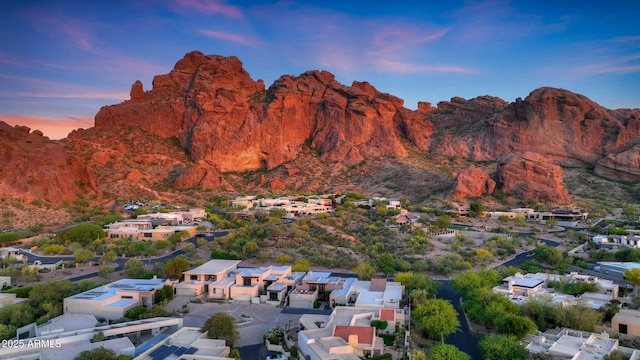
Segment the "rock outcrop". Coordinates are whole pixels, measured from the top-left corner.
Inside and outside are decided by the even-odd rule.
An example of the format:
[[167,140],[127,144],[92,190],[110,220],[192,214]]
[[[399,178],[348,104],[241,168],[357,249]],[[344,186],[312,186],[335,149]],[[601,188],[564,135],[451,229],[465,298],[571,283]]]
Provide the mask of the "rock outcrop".
[[298,76],[282,76],[266,91],[261,80],[253,81],[236,57],[207,56],[199,52],[191,52],[177,63],[169,74],[154,77],[153,90],[140,94],[143,85],[137,83],[131,88],[132,99],[118,105],[103,107],[96,116],[96,128],[105,130],[115,127],[138,126],[151,133],[164,137],[178,136],[194,161],[205,161],[221,172],[238,172],[262,168],[271,169],[295,158],[304,146],[310,146],[318,150],[323,160],[342,162],[349,165],[357,164],[366,158],[381,156],[407,156],[407,151],[402,142],[408,140],[423,150],[427,149],[433,129],[423,113],[405,109],[401,99],[378,91],[367,82],[355,82],[349,87],[339,84],[330,73],[323,71],[311,71]]
[[[199,186],[203,188],[230,187],[223,176],[227,173],[264,169],[271,170],[295,160],[304,150],[317,153],[321,160],[351,166],[368,159],[381,157],[402,158],[413,152],[429,152],[481,161],[494,161],[509,155],[535,151],[556,164],[594,166],[598,174],[615,179],[639,181],[638,146],[640,139],[640,110],[607,110],[585,97],[565,90],[545,87],[533,91],[523,100],[519,98],[511,103],[492,96],[482,96],[468,100],[456,97],[433,106],[426,102],[419,102],[417,111],[406,109],[401,99],[378,91],[368,82],[353,82],[350,87],[338,83],[330,72],[310,70],[298,76],[284,75],[266,89],[262,80],[253,81],[238,58],[209,55],[194,51],[181,58],[169,73],[154,77],[152,90],[146,91],[138,80],[131,87],[131,99],[117,105],[103,107],[96,116],[95,130],[107,132],[117,129],[137,128],[166,139],[177,137],[195,164],[178,176],[175,185],[180,188]],[[558,186],[552,180],[534,177],[543,182],[539,190],[531,180],[508,177],[505,184],[515,184],[518,192],[537,197]],[[493,185],[489,182],[471,181],[473,174],[469,173],[460,178],[456,196],[487,192]],[[560,202],[569,198],[559,190],[549,196]],[[101,163],[105,158],[95,158],[94,163]]]
[[614,154],[611,154],[598,161],[594,171],[599,175],[611,179],[621,180],[631,182],[640,182],[640,145],[634,145],[631,149]]
[[479,197],[485,194],[492,194],[496,187],[496,183],[487,172],[481,169],[472,166],[462,171],[457,177],[455,187],[452,193],[452,198],[462,199],[474,197]]
[[514,193],[523,197],[545,202],[561,203],[567,203],[571,200],[568,191],[563,187],[562,170],[559,166],[555,165],[548,159],[539,154],[531,152],[520,153],[506,156],[499,161],[497,167],[497,179],[498,186],[503,192]]
[[55,204],[60,204],[66,201],[71,202],[80,196],[100,196],[94,173],[81,159],[68,153],[59,142],[54,142],[43,136],[42,132],[37,130],[31,132],[28,127],[20,126],[13,127],[0,121],[0,198],[20,198],[26,201],[30,201],[34,199],[43,199]]
[[600,159],[618,151],[631,141],[640,137],[639,110],[607,110],[584,96],[564,90],[545,87],[534,91],[524,100],[518,99],[513,103],[507,103],[497,98],[485,96],[469,100],[455,98],[450,102],[441,102],[429,118],[434,124],[438,137],[431,142],[430,150],[438,153],[462,156],[475,160],[494,160],[506,155],[528,151],[536,152],[563,164],[572,165],[595,165]]

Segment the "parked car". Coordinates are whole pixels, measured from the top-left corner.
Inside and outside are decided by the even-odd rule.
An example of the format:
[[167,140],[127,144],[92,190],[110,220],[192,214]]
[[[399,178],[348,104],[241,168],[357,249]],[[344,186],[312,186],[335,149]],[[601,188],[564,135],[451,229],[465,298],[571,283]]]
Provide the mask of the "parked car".
[[285,354],[279,353],[280,354],[270,355],[265,358],[265,360],[288,360],[288,358]]

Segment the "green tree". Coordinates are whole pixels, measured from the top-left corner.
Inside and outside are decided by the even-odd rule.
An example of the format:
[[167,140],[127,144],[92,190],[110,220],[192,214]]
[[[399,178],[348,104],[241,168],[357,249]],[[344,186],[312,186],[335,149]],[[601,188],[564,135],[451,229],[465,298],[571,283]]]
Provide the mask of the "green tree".
[[496,329],[499,334],[508,335],[512,335],[521,341],[527,334],[534,333],[537,329],[537,327],[533,321],[527,317],[519,315],[510,314],[506,314],[496,319],[495,321],[496,325]]
[[528,354],[528,350],[514,337],[502,335],[488,335],[480,341],[479,346],[484,356],[485,360],[522,360],[527,359]]
[[156,249],[161,250],[163,250],[169,247],[170,243],[168,240],[157,240],[154,245]]
[[472,202],[470,205],[470,216],[475,217],[480,216],[484,213],[485,209],[484,205],[480,203],[476,202]]
[[99,272],[100,276],[101,276],[106,278],[107,276],[115,271],[115,269],[113,266],[109,265],[103,265],[102,267],[101,265]]
[[115,351],[101,346],[97,348],[90,350],[86,350],[79,353],[73,360],[118,360],[118,357]]
[[539,260],[549,265],[554,266],[560,264],[564,262],[564,257],[561,251],[554,247],[549,246],[545,245],[538,245],[532,252],[537,255]]
[[441,340],[444,336],[457,331],[460,325],[457,315],[457,313],[452,304],[448,301],[440,299],[433,299],[417,305],[415,309],[411,314],[416,322],[416,326],[428,337],[435,340]]
[[102,228],[99,225],[86,223],[77,226],[60,231],[56,237],[57,240],[68,244],[75,242],[83,244],[88,244],[95,240],[104,238],[106,234]]
[[243,254],[245,258],[250,258],[254,256],[259,252],[260,248],[258,244],[254,241],[249,241],[243,246],[242,251]]
[[187,238],[188,238],[189,234],[185,231],[178,231],[170,236],[167,240],[173,244],[178,243],[182,241]]
[[211,339],[220,339],[226,341],[226,345],[232,347],[239,338],[239,335],[233,318],[230,314],[220,312],[213,315],[205,321],[201,331],[207,333],[207,337]]
[[296,260],[293,267],[292,266],[292,271],[297,272],[308,272],[310,268],[310,264],[308,260],[304,259],[299,259],[297,260]]
[[379,270],[383,272],[387,276],[395,271],[395,261],[394,256],[388,253],[383,253],[380,257],[377,263],[377,266]]
[[136,279],[140,278],[143,274],[145,270],[142,261],[141,261],[137,259],[130,259],[125,263],[124,268],[124,275],[130,278]]
[[632,284],[632,285],[636,286],[640,285],[640,268],[632,268],[623,271],[624,278]]
[[432,347],[429,352],[428,360],[471,360],[470,356],[464,352],[460,351],[458,348],[453,345],[445,344],[439,344]]
[[285,254],[277,257],[276,260],[279,264],[285,264],[291,262],[291,256],[286,254]]
[[432,246],[429,238],[427,232],[420,228],[416,228],[411,235],[408,240],[411,246],[413,253],[424,249],[428,249]]
[[182,273],[186,271],[190,268],[190,261],[183,256],[179,256],[169,260],[165,263],[164,272],[165,275],[170,278],[178,279],[182,277]]
[[101,260],[101,264],[107,264],[113,262],[115,262],[117,259],[117,255],[115,251],[111,250],[109,250],[102,255]]
[[463,296],[479,288],[491,288],[499,284],[504,277],[495,269],[482,269],[478,271],[473,271],[471,270],[462,272],[452,280],[451,285],[455,290],[461,292]]
[[3,269],[7,267],[12,265],[18,261],[16,257],[11,255],[8,255],[2,259],[2,267]]
[[625,218],[629,220],[636,221],[638,220],[638,213],[636,209],[633,205],[625,204],[627,205],[624,205],[622,210],[622,214]]
[[375,269],[371,264],[366,262],[362,262],[357,265],[353,270],[358,276],[358,279],[365,281],[367,280],[371,280],[375,274]]
[[94,253],[91,251],[84,249],[79,249],[74,252],[75,261],[78,263],[85,263],[89,261],[94,258]]
[[414,360],[427,360],[427,356],[423,350],[415,350],[411,352],[411,359]]
[[450,216],[448,215],[443,215],[438,217],[437,217],[433,224],[433,227],[437,229],[446,229],[452,226],[452,220]]

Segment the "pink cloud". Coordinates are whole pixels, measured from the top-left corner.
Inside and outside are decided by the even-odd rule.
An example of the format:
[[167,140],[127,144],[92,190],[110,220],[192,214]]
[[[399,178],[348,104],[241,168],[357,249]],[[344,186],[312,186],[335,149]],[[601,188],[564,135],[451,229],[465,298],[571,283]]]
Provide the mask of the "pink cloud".
[[582,73],[599,74],[618,73],[616,74],[634,73],[640,71],[640,64],[636,64],[639,59],[640,61],[640,54],[633,54],[635,55],[623,56],[618,58],[606,60],[601,62],[578,67],[574,68],[574,71]]
[[402,73],[434,72],[443,73],[473,73],[474,71],[468,68],[452,65],[448,65],[412,63],[392,60],[380,58],[373,61],[373,63],[378,70]]
[[[400,18],[392,19],[385,17],[381,19],[372,19],[319,7],[293,2],[282,1],[274,4],[251,7],[251,14],[256,18],[273,25],[274,29],[290,35],[295,41],[278,45],[277,51],[303,66],[314,63],[330,71],[354,72],[369,69],[386,72],[452,72],[465,73],[473,71],[454,64],[437,63],[433,58],[431,49],[435,49],[438,40],[449,35],[450,29],[434,25],[412,23]],[[296,19],[296,21],[282,21],[282,19]]]
[[212,14],[222,14],[228,17],[233,18],[243,18],[243,13],[239,7],[234,6],[226,4],[223,0],[175,0],[175,4],[179,5],[180,7],[194,9],[205,13]]
[[237,43],[243,45],[251,47],[258,47],[262,46],[262,42],[258,40],[252,38],[237,34],[228,32],[208,30],[198,30],[199,33],[208,37],[225,40]]
[[62,118],[51,118],[21,115],[0,115],[0,121],[3,121],[10,125],[20,125],[29,127],[32,130],[38,130],[42,131],[44,135],[49,137],[52,139],[60,139],[64,138],[73,130],[80,128],[89,128],[94,126],[94,119],[88,118],[74,117],[70,116]]
[[34,89],[29,91],[0,91],[0,95],[8,97],[22,97],[45,98],[65,98],[108,99],[124,100],[129,98],[129,94],[121,91],[112,92],[85,86],[51,81],[42,79],[16,76],[4,74],[0,74],[0,78],[11,80],[21,83],[30,85]]

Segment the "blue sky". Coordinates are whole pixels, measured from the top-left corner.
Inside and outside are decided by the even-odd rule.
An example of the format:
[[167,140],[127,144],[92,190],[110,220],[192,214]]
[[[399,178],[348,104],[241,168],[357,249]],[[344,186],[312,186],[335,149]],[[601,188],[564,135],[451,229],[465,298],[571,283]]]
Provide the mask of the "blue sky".
[[298,75],[308,70],[319,69],[333,72],[339,82],[349,85],[355,80],[369,82],[380,91],[390,93],[404,99],[406,107],[416,109],[418,101],[437,102],[459,96],[468,98],[489,94],[511,102],[542,86],[560,87],[582,94],[608,108],[640,107],[640,1],[619,1],[613,5],[600,1],[349,1],[118,0],[108,1],[23,1],[4,1],[0,7],[0,120],[42,130],[52,138],[63,138],[71,129],[92,126],[94,116],[101,106],[118,103],[128,98],[131,84],[140,79],[148,91],[154,75],[167,73],[185,53],[197,49],[207,54],[236,55],[254,80],[263,79],[267,86],[283,74]]

